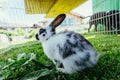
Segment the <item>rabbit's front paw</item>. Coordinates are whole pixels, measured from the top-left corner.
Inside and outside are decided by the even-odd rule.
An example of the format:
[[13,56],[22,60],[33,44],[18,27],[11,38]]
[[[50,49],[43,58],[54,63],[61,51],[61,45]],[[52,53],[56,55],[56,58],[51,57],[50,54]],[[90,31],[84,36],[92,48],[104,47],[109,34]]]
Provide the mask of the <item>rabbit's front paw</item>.
[[57,68],[64,68],[63,63],[62,63],[58,60],[54,60],[54,62]]
[[70,74],[74,73],[73,72],[73,71],[63,68],[57,68],[57,70],[63,73]]
[[66,73],[65,69],[63,68],[57,68],[57,70],[61,72]]

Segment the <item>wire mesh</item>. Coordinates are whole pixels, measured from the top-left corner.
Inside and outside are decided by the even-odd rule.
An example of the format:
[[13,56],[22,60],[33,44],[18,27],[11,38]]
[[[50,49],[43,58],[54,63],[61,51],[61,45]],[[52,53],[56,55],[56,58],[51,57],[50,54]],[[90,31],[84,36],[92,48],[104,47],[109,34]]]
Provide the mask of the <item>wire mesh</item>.
[[18,44],[23,43],[27,41],[31,41],[34,37],[34,35],[36,31],[37,30],[33,28],[33,24],[36,23],[40,22],[40,20],[43,20],[45,15],[46,14],[35,14],[37,15],[32,14],[28,15],[30,14],[26,14],[25,9],[25,7],[24,0],[0,0],[0,49],[3,48],[12,46],[14,44]]
[[1,0],[1,4],[2,4],[0,7],[0,14],[2,14],[1,17],[0,22],[0,26],[3,27],[32,27],[33,23],[35,23],[41,20],[39,19],[42,18],[43,20],[44,16],[44,15],[37,14],[35,15],[31,15],[33,14],[29,15],[25,13],[25,9],[24,0],[8,0],[10,1],[6,0]]
[[[111,0],[105,0],[107,1],[103,0],[100,0],[96,2],[93,6],[93,10],[94,14],[90,17],[89,24],[88,32],[89,30],[89,33],[91,28],[94,24],[95,29],[94,27],[94,31],[93,29],[92,32],[97,33],[112,34],[120,34],[120,4],[116,2],[120,1],[118,0],[113,0],[113,1]],[[109,4],[112,2],[115,1],[114,2],[113,4]],[[108,6],[109,8],[109,9],[107,8]],[[103,4],[102,6],[100,5]],[[96,0],[92,0],[94,1]],[[108,4],[105,4],[106,3]],[[100,8],[101,7],[103,8]]]
[[[16,43],[19,43],[21,39],[22,42],[23,41],[29,38],[31,39],[31,37],[33,38],[36,31],[37,30],[32,28],[34,23],[40,23],[44,18],[45,14],[26,14],[26,12],[24,0],[0,0],[0,34],[5,34],[5,35],[0,35],[0,36],[5,36],[6,35],[8,38],[7,42],[8,41],[10,45],[11,43],[11,41],[16,41]],[[82,24],[81,19],[76,19],[78,18],[71,17],[71,15],[68,15],[67,19],[61,25],[64,30],[68,28],[69,26],[70,30],[74,30],[74,29],[79,32],[86,32],[86,29],[88,34],[106,34],[110,36],[112,34],[120,34],[120,5],[119,0],[92,0],[94,5],[92,6],[93,10],[93,15],[90,16],[89,22],[83,25],[83,22]],[[5,43],[0,43],[1,47],[6,46]],[[94,25],[94,29],[90,29],[93,27]],[[113,3],[113,4],[110,3],[114,2]],[[88,28],[88,29],[86,28],[87,26]],[[2,38],[4,37],[0,37]]]

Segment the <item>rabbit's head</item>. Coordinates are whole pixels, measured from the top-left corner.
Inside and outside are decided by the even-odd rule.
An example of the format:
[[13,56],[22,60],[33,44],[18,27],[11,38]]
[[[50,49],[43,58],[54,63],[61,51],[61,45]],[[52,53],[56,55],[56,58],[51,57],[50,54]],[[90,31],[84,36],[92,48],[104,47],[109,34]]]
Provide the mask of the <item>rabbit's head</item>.
[[[38,33],[36,35],[36,39],[41,41],[42,42],[47,40],[55,34],[55,28],[62,23],[66,16],[65,14],[61,14],[59,15],[51,22],[49,26],[45,27],[40,27],[40,29]],[[34,26],[35,26],[35,25],[34,24]]]

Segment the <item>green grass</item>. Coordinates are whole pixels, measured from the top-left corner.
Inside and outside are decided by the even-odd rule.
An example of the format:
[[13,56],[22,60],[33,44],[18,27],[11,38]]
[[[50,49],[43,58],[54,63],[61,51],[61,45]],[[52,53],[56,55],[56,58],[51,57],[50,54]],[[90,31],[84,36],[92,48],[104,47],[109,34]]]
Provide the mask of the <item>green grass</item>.
[[[3,76],[4,76],[6,80],[25,80],[25,78],[31,78],[31,76],[37,76],[37,79],[40,80],[120,80],[120,36],[116,35],[95,35],[92,38],[88,38],[89,37],[93,36],[93,35],[83,35],[87,38],[89,39],[89,40],[93,45],[96,50],[100,52],[100,57],[96,66],[92,68],[87,69],[80,72],[77,72],[72,75],[64,74],[57,71],[56,72],[55,66],[44,54],[41,44],[36,41],[34,41],[27,43],[19,45],[15,45],[17,46],[20,46],[22,47],[15,47],[8,51],[3,54],[0,54],[0,77]],[[36,54],[36,59],[32,60],[27,64],[23,66],[20,66],[26,61],[23,59],[19,61],[17,61],[16,60],[16,56],[21,53],[27,53],[25,54],[34,53]],[[9,64],[11,64],[12,63],[7,60],[10,59],[11,59],[16,61],[16,62],[8,67],[9,68],[3,69],[3,67]],[[27,44],[32,44],[30,43],[35,43],[37,44],[29,45]],[[24,45],[26,46],[22,46],[20,45]],[[33,80],[32,78],[31,80]]]

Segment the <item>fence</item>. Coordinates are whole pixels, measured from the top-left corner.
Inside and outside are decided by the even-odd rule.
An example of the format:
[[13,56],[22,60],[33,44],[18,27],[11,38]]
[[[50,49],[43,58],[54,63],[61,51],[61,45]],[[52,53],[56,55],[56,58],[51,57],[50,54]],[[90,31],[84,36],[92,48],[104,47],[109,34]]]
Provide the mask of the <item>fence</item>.
[[[100,33],[109,34],[120,34],[120,5],[119,0],[102,0],[96,1],[98,0],[92,0],[93,2],[93,12],[94,14],[90,17],[89,24],[88,32]],[[94,30],[90,31],[92,30],[90,30],[93,25],[94,25]]]
[[[0,49],[3,48],[8,47],[9,45],[9,47],[14,44],[20,44],[21,42],[23,43],[27,41],[29,41],[29,39],[36,39],[34,38],[36,31],[37,33],[37,29],[34,29],[33,24],[38,23],[41,25],[43,25],[50,22],[47,22],[53,20],[48,18],[46,19],[44,19],[45,14],[26,14],[26,12],[24,0],[0,0]],[[68,15],[72,16],[65,20],[65,21],[61,26],[65,27],[64,28],[63,30],[64,30],[68,27],[65,26],[69,26],[71,30],[72,26],[79,26],[81,19],[76,18],[75,20],[74,17],[77,17],[71,14],[67,15],[70,16]]]
[[[11,39],[11,37],[13,41],[19,38],[22,39],[21,41],[23,41],[23,37],[24,39],[34,37],[36,30],[32,28],[34,23],[38,23],[42,24],[39,22],[46,22],[46,21],[41,21],[44,20],[44,18],[45,14],[26,14],[25,11],[24,0],[0,0],[0,34],[1,34],[5,34],[5,35],[2,35],[3,36],[7,35],[9,39],[5,39],[9,42]],[[83,27],[80,27],[84,24],[81,24],[81,19],[77,19],[79,18],[77,16],[75,20],[74,18],[76,17],[70,17],[71,15],[66,20],[67,24],[63,24],[61,25],[65,27],[63,29],[69,28],[65,26],[68,24],[72,27],[69,27],[71,31],[72,30],[75,29],[76,31],[81,32],[85,32],[85,30],[87,30],[89,31],[88,35],[90,33],[109,34],[107,35],[114,34],[120,34],[120,3],[118,1],[120,0],[112,0],[113,4],[111,4],[111,0],[93,0],[93,1],[95,5],[93,5],[93,13],[94,13],[90,18],[88,24],[89,22],[88,26],[86,23]],[[0,45],[3,47],[3,45],[4,43],[1,44],[1,41],[2,40],[0,40]],[[96,28],[92,29],[90,29],[94,26]],[[103,4],[103,6],[101,9],[101,4]],[[50,21],[51,21],[51,19],[47,19]],[[19,36],[20,37],[15,37],[15,36]],[[0,35],[0,38],[1,39],[1,35]],[[19,40],[18,43],[20,42]],[[65,23],[64,21],[63,23]],[[4,39],[3,41],[5,41]],[[108,5],[105,5],[106,4]],[[76,26],[78,27],[75,27]]]
[[16,44],[21,42],[21,41],[23,42],[27,40],[32,38],[36,32],[37,31],[33,28],[33,24],[35,23],[39,23],[41,19],[42,20],[43,19],[45,14],[40,15],[40,14],[33,15],[33,14],[30,15],[25,13],[25,11],[24,0],[0,0],[0,48],[5,48],[3,47],[10,46],[12,44]]

